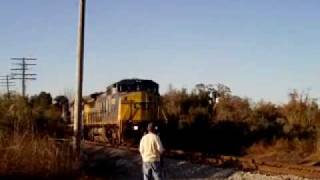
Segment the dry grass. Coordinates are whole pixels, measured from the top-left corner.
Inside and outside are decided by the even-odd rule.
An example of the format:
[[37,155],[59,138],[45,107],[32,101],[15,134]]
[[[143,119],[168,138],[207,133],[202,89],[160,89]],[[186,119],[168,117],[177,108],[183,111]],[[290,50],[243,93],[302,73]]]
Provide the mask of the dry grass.
[[0,143],[0,177],[29,177],[48,178],[60,176],[72,176],[73,168],[74,164],[72,156],[72,152],[70,146],[64,143],[59,144],[52,140],[47,137],[37,137],[27,134],[22,135],[16,135],[12,137],[6,138],[1,138]]
[[317,144],[312,140],[308,139],[306,140],[292,139],[294,140],[283,139],[279,139],[274,141],[274,142],[270,144],[261,142],[253,145],[247,150],[247,154],[258,159],[269,161],[273,161],[289,163],[298,164],[304,163],[310,161],[314,162],[319,161],[319,153],[316,148]]
[[261,154],[267,152],[278,152],[285,151],[283,152],[289,151],[306,152],[311,153],[315,152],[315,147],[314,143],[310,143],[310,141],[304,140],[305,141],[296,139],[292,140],[282,139],[277,139],[279,140],[275,140],[273,143],[269,144],[262,142],[257,143],[250,147],[247,151],[250,154]]

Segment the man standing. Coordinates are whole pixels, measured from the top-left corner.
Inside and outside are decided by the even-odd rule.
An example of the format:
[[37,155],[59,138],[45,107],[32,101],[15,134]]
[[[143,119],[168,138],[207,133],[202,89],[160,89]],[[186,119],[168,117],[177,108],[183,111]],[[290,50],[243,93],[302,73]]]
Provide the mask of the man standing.
[[155,128],[153,124],[154,123],[149,123],[147,127],[148,133],[141,138],[139,150],[142,157],[142,162],[143,160],[142,167],[144,179],[144,180],[148,180],[152,178],[152,175],[155,180],[161,180],[161,172],[160,157],[164,150],[160,139],[155,133]]

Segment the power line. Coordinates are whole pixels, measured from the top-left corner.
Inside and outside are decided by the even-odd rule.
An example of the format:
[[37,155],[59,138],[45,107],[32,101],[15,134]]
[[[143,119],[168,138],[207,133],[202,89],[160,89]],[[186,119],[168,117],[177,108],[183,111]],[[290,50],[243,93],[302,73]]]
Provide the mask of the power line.
[[15,82],[11,81],[13,80],[11,76],[7,75],[5,76],[0,76],[0,86],[2,87],[6,87],[7,91],[7,95],[9,99],[10,97],[10,91],[11,93],[10,87],[14,87],[15,86]]
[[13,79],[21,80],[22,86],[22,96],[25,97],[26,93],[26,80],[36,80],[35,76],[38,74],[30,73],[28,73],[26,72],[32,69],[28,68],[30,66],[34,66],[37,64],[33,63],[26,63],[29,61],[34,61],[38,59],[32,58],[27,58],[23,57],[21,58],[11,58],[11,60],[17,61],[21,61],[18,63],[13,63],[11,64],[16,66],[15,68],[11,68]]

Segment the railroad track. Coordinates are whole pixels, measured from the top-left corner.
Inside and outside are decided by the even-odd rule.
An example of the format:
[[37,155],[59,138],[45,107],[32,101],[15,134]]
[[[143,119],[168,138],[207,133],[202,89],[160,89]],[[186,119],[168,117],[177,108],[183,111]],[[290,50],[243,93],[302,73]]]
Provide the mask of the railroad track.
[[[222,156],[208,157],[202,153],[196,152],[188,152],[180,150],[171,150],[166,152],[165,157],[175,159],[180,159],[190,161],[194,163],[205,164],[213,165],[219,167],[232,167],[237,168],[244,171],[257,172],[262,174],[273,175],[288,175],[286,174],[295,175],[301,177],[309,178],[314,179],[320,179],[320,167],[297,165],[292,164],[275,162],[263,161],[257,159],[244,157],[226,156]],[[138,147],[135,147],[127,145],[112,145],[107,143],[103,143],[88,141],[84,141],[85,144],[87,144],[106,147],[119,149],[136,153],[138,153]]]

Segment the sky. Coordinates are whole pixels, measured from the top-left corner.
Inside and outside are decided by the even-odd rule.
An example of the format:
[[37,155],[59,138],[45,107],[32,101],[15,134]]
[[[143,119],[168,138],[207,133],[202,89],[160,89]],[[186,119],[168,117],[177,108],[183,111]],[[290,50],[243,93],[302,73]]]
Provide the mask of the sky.
[[[166,92],[170,84],[179,89],[183,88],[192,89],[197,83],[213,84],[222,83],[231,88],[233,94],[243,97],[248,97],[255,101],[263,100],[278,103],[285,102],[288,98],[288,94],[292,89],[307,92],[314,98],[320,97],[319,69],[320,65],[320,0],[154,0],[87,0],[85,40],[84,94],[88,94],[98,91],[102,91],[110,84],[125,78],[136,78],[151,79],[159,83],[161,94]],[[37,66],[32,68],[31,72],[38,74],[37,80],[27,82],[27,94],[32,95],[45,90],[55,95],[73,92],[75,88],[76,53],[78,14],[78,0],[11,0],[1,2],[0,11],[0,75],[8,74],[13,67],[11,57],[30,57],[37,58]],[[17,81],[16,91],[21,91],[20,82]]]

